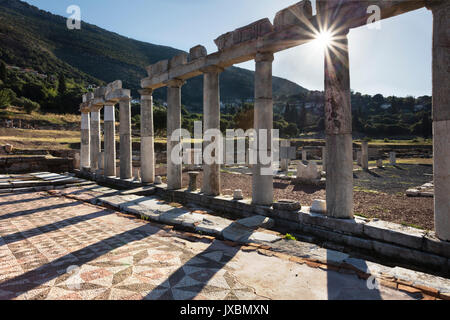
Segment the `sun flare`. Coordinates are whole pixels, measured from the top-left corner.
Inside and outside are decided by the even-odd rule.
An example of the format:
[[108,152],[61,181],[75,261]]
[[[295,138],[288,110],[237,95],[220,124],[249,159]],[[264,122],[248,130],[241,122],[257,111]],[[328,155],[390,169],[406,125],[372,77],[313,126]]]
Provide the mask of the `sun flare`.
[[327,31],[322,31],[316,35],[316,39],[315,40],[320,47],[325,48],[329,47],[331,43],[332,39],[332,35],[331,32]]

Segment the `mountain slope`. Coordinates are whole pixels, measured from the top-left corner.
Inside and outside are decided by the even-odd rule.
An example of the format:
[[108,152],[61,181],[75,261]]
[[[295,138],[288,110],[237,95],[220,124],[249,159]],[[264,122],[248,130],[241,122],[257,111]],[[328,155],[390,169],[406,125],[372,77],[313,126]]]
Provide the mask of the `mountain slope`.
[[[19,0],[0,0],[0,58],[8,64],[35,69],[41,73],[50,74],[64,73],[66,77],[93,84],[98,84],[119,79],[123,81],[125,87],[132,89],[133,96],[137,96],[140,81],[146,74],[144,67],[163,59],[168,59],[182,51],[170,47],[141,42],[105,30],[91,24],[82,22],[81,30],[67,30],[66,25],[66,18],[46,12]],[[221,96],[223,101],[253,98],[254,72],[234,67],[225,71],[221,76]],[[188,108],[201,110],[202,102],[202,77],[198,77],[189,81],[183,88],[183,102]],[[282,94],[287,95],[298,94],[307,90],[288,80],[274,77],[274,95]],[[165,99],[166,90],[156,90],[154,99]]]

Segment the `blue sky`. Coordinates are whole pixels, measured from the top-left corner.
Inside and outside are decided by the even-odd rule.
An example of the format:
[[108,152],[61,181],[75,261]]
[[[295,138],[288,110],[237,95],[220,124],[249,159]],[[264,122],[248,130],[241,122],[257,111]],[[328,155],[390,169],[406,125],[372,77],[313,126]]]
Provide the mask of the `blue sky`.
[[[267,16],[272,22],[276,12],[296,2],[295,0],[137,0],[128,1],[120,0],[27,0],[27,2],[44,10],[67,17],[66,9],[70,5],[80,5],[82,20],[131,38],[147,42],[169,46],[184,50],[199,44],[204,45],[210,54],[217,50],[213,40],[222,34]],[[351,84],[352,89],[361,93],[406,96],[431,95],[431,67],[432,15],[427,9],[421,9],[404,15],[381,21],[381,30],[362,27],[351,31],[349,35]],[[311,43],[276,54],[273,69],[274,75],[286,78],[312,90],[323,90],[323,50],[316,44]],[[238,66],[254,70],[254,62],[248,62]]]

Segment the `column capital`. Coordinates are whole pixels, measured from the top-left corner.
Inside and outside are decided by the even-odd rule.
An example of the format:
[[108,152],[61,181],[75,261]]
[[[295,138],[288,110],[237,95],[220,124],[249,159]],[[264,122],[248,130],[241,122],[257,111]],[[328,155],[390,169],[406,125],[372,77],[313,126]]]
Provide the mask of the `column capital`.
[[[149,88],[143,88],[145,89],[138,90],[139,94],[141,95],[141,99],[146,99],[145,97],[148,96],[152,96],[153,93],[153,89]],[[146,98],[148,99],[150,98]]]
[[91,113],[94,112],[99,112],[103,107],[104,106],[95,105],[90,107],[90,111]]
[[116,103],[114,102],[106,102],[104,105],[104,107],[115,107]]
[[174,79],[170,80],[166,82],[168,87],[176,88],[180,88],[181,87],[185,84],[185,81],[180,79]]
[[201,72],[206,73],[220,73],[224,71],[225,69],[222,67],[216,65],[212,65],[201,69]]
[[428,0],[425,5],[425,7],[433,12],[435,10],[441,10],[449,6],[450,4],[450,2],[446,0]]
[[255,61],[258,62],[263,61],[272,62],[274,60],[274,56],[272,52],[259,52],[256,54]]

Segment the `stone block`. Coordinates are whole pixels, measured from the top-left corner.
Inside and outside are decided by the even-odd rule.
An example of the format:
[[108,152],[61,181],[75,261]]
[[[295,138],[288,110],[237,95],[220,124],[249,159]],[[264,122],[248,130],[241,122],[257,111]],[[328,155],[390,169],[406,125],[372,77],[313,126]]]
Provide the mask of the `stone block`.
[[305,182],[309,181],[314,182],[321,179],[321,175],[315,162],[310,161],[307,166],[302,163],[300,161],[297,167],[297,174],[296,178],[301,182]]
[[169,69],[172,68],[182,65],[183,65],[187,64],[188,60],[188,54],[186,53],[182,53],[172,58],[169,62]]
[[301,205],[300,202],[296,201],[282,199],[274,203],[273,204],[273,208],[274,210],[291,211],[296,211],[301,209]]
[[190,49],[189,56],[189,62],[207,56],[207,50],[204,46],[198,45]]
[[326,201],[324,200],[314,200],[311,207],[310,211],[313,212],[322,214],[326,214],[327,210],[326,205]]
[[147,67],[146,68],[147,72],[149,77],[151,77],[159,75],[168,71],[169,67],[169,60],[162,60],[154,64]]
[[353,219],[341,219],[330,217],[320,214],[312,212],[303,212],[303,222],[306,224],[313,225],[322,228],[326,228],[333,231],[333,232],[344,233],[355,235],[363,235],[363,228],[364,224],[356,221]]
[[214,41],[217,46],[219,51],[221,51],[234,45],[233,38],[233,32],[229,32],[220,36],[216,39]]
[[449,258],[450,258],[450,242],[441,240],[436,237],[434,233],[435,232],[429,232],[424,238],[424,245],[423,247],[424,251],[428,252]]
[[128,89],[116,89],[112,91],[108,91],[105,95],[105,100],[109,102],[119,102],[119,100],[124,99],[131,99],[131,91]]
[[94,90],[94,98],[104,98],[104,94],[105,95],[107,91],[106,87],[99,87]]
[[278,12],[274,19],[274,27],[276,31],[280,30],[293,25],[301,25],[305,24],[305,20],[308,20],[312,18],[312,6],[310,0],[305,0],[291,6]]
[[233,40],[234,44],[238,44],[242,42],[253,40],[257,38],[273,31],[273,26],[268,18],[264,18],[246,26],[241,28],[236,29],[233,33]]
[[233,196],[233,200],[240,200],[244,199],[243,194],[241,189],[236,189],[235,191],[234,189]]
[[110,92],[115,90],[122,89],[122,81],[120,80],[116,80],[112,82],[108,84],[107,84],[106,88],[106,92]]
[[344,263],[351,266],[354,270],[359,272],[376,276],[379,276],[383,274],[387,274],[391,269],[391,268],[362,259],[352,258],[348,258],[344,260]]
[[425,235],[424,231],[414,228],[404,226],[397,224],[379,220],[369,222],[364,225],[364,234],[370,238],[400,245],[406,247],[417,249],[422,249],[423,239],[424,235]]
[[205,215],[202,220],[200,224],[199,224],[195,227],[195,231],[200,232],[202,232],[215,235],[221,235],[223,230],[233,224],[233,221],[221,217],[209,215]]
[[94,97],[94,92],[89,92],[85,94],[83,94],[82,99],[83,102],[89,102],[89,101],[94,99],[95,95]]
[[273,227],[274,223],[274,220],[270,218],[265,216],[256,215],[251,217],[237,220],[236,223],[242,225],[251,229],[265,228],[269,228]]
[[281,240],[281,237],[273,234],[261,232],[254,232],[256,233],[252,233],[249,238],[244,240],[244,242],[248,243],[253,242],[259,243],[260,242],[267,242],[272,243]]
[[249,240],[251,235],[252,235],[253,231],[252,229],[239,225],[234,223],[222,231],[222,236],[227,240],[238,242],[244,242]]
[[244,27],[235,30],[222,35],[215,40],[217,46],[219,51],[223,50],[238,44],[244,42],[256,39],[264,35],[273,31],[273,26],[268,18],[266,18],[257,21]]

